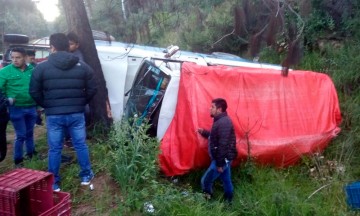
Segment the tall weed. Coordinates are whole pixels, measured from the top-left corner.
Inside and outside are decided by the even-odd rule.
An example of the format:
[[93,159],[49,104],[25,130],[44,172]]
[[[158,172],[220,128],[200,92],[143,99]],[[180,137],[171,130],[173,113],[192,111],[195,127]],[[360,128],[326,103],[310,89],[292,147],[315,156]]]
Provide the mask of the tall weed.
[[109,156],[112,160],[111,167],[111,173],[119,185],[123,194],[126,198],[125,205],[131,209],[139,209],[142,202],[142,198],[147,196],[146,188],[156,179],[158,171],[157,156],[159,153],[159,144],[156,138],[151,138],[146,135],[146,132],[150,125],[145,124],[138,126],[125,121],[122,122],[114,124],[109,140],[108,145],[110,145],[111,151],[109,152]]

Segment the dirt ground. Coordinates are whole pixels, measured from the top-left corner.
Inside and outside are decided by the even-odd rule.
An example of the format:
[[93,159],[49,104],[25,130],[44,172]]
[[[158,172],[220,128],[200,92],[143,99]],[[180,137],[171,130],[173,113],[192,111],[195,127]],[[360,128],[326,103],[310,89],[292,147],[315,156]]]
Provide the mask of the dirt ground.
[[[103,208],[102,212],[111,212],[112,209],[116,208],[116,204],[114,202],[114,197],[119,196],[120,192],[119,187],[115,182],[108,174],[104,173],[96,173],[95,178],[91,181],[94,186],[93,191],[86,187],[78,190],[77,194],[71,194],[71,199],[72,201],[81,199],[82,196],[90,196],[89,201],[84,203],[85,202],[80,202],[80,204],[72,204],[71,208],[71,212],[73,216],[85,216],[100,215],[96,208],[97,205],[94,203],[102,203],[106,205]],[[0,175],[13,169],[14,169],[13,160],[13,149],[14,133],[9,123],[10,129],[8,128],[7,138],[8,142],[8,149],[6,159],[0,163]],[[34,133],[34,137],[35,141],[46,133],[46,126],[35,127]],[[101,213],[101,215],[110,215],[105,213]]]
[[117,207],[115,201],[114,197],[119,194],[119,188],[116,184],[111,178],[111,177],[103,173],[98,173],[92,181],[94,188],[91,192],[86,186],[84,189],[80,190],[78,194],[72,195],[73,196],[81,196],[88,193],[91,193],[91,196],[93,200],[89,200],[89,202],[83,203],[76,205],[72,205],[72,216],[91,216],[100,215],[96,208],[95,202],[97,201],[106,206],[102,206],[101,215],[110,215],[110,213],[103,213],[105,212],[109,212]]

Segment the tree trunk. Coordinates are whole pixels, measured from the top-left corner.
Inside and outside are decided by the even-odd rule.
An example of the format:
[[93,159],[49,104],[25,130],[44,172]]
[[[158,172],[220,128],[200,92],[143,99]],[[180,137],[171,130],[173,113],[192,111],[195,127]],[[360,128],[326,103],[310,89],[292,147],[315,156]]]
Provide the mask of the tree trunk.
[[111,119],[108,116],[107,111],[108,91],[107,93],[106,83],[98,56],[91,29],[83,0],[61,0],[65,14],[68,26],[69,32],[72,31],[78,35],[80,43],[80,49],[84,57],[85,62],[89,64],[94,70],[95,74],[95,79],[97,80],[98,88],[97,94],[94,97],[90,103],[91,117],[91,125],[94,126],[94,123],[109,127],[111,123]]

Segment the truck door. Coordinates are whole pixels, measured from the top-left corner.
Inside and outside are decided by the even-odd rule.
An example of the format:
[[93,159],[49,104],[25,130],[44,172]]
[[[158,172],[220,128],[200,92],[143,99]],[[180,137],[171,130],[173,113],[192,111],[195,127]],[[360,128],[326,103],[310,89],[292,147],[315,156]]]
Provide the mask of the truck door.
[[[127,71],[126,76],[125,90],[125,92],[128,92],[131,88],[135,78],[137,72],[144,58],[142,57],[129,56],[128,59]],[[128,98],[125,95],[125,99],[124,101],[126,105],[126,103]]]
[[151,136],[156,136],[156,131],[158,119],[159,112],[164,94],[170,80],[170,76],[164,72],[158,67],[150,61],[145,61],[140,68],[138,73],[136,76],[131,89],[129,92],[129,97],[124,111],[125,115],[125,119],[134,119],[138,126],[146,120],[148,120],[151,125],[150,131],[148,131]]

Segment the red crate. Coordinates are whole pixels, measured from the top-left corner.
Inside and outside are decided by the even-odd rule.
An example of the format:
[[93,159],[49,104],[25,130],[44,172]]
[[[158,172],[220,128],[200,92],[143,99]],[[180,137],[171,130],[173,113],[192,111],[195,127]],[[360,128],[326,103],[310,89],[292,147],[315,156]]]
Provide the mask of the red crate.
[[42,171],[27,169],[21,168],[23,169],[16,169],[0,176],[0,216],[30,215],[28,216],[38,215],[46,211],[54,206],[52,185],[54,180],[51,173]]
[[71,205],[70,194],[65,192],[53,192],[53,197],[54,205],[52,208],[41,214],[38,216],[70,216],[71,214]]

